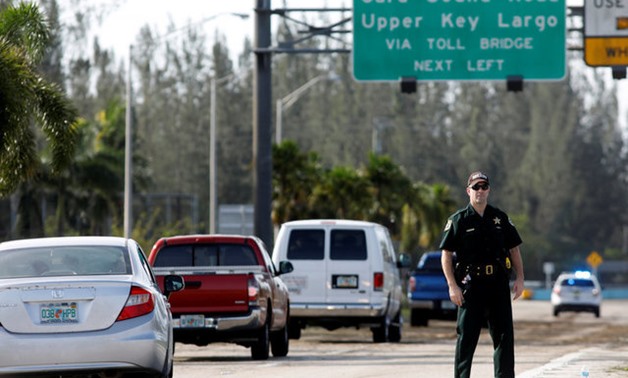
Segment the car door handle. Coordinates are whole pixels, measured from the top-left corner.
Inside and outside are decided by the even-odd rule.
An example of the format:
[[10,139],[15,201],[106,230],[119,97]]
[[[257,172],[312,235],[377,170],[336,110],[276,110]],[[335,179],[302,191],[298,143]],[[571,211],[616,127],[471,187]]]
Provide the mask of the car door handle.
[[185,288],[188,289],[199,289],[201,286],[201,282],[199,281],[186,281],[185,284]]

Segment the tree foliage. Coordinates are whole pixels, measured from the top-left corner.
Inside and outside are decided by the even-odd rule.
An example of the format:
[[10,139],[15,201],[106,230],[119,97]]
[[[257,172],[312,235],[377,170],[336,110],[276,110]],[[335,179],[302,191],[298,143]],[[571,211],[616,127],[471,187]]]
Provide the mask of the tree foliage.
[[34,4],[21,3],[17,6],[8,6],[0,11],[0,104],[0,194],[5,195],[11,193],[21,182],[34,175],[39,165],[38,154],[33,126],[39,127],[45,135],[50,151],[50,164],[54,171],[59,171],[70,162],[75,142],[76,114],[72,105],[58,86],[48,81],[39,73],[37,66],[42,60],[50,35],[44,16]]
[[442,226],[453,209],[453,203],[446,188],[441,185],[430,186],[419,182],[413,184],[404,171],[387,156],[370,153],[367,166],[356,169],[345,166],[338,166],[327,169],[321,167],[318,155],[314,152],[303,153],[293,141],[287,140],[273,147],[273,221],[277,225],[287,221],[310,218],[347,219],[367,220],[387,226],[394,239],[398,240],[405,251],[418,251],[418,247],[433,248]]

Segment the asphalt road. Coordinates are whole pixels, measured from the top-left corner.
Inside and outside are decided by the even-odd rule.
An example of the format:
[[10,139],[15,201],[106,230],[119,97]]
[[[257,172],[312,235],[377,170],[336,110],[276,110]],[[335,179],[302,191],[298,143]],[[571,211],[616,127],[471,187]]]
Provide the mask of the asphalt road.
[[[343,329],[332,331],[316,328],[306,329],[301,340],[291,340],[288,357],[280,358],[271,357],[266,361],[251,361],[249,349],[232,344],[218,343],[203,347],[178,344],[175,356],[175,378],[197,378],[215,376],[244,377],[341,377],[346,378],[369,377],[452,377],[455,336],[455,323],[450,321],[431,321],[429,327],[412,327],[404,325],[403,338],[400,343],[373,344],[369,329]],[[600,319],[588,313],[562,313],[558,318],[552,317],[550,302],[518,300],[514,304],[516,351],[516,373],[518,378],[578,377],[583,366],[588,369],[592,378],[605,377],[628,377],[628,300],[608,300],[603,303]],[[486,331],[482,334],[474,360],[472,378],[492,377],[492,343]]]

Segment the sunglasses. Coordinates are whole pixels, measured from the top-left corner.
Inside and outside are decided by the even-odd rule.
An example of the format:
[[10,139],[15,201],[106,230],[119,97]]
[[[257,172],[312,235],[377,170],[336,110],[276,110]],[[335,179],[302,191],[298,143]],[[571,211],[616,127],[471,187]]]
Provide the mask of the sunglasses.
[[477,191],[481,189],[485,191],[489,189],[489,184],[484,182],[485,183],[477,183],[470,187],[472,189],[475,191]]

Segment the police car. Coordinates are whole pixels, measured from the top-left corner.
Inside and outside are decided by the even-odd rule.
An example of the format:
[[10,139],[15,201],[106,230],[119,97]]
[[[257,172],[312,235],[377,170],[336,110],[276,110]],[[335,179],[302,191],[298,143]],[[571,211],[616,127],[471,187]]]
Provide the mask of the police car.
[[553,308],[553,314],[556,318],[562,312],[592,312],[596,317],[600,317],[600,309],[602,298],[602,293],[600,285],[596,277],[589,272],[585,271],[575,271],[577,272],[565,273],[560,274],[556,280],[551,295],[551,301]]

